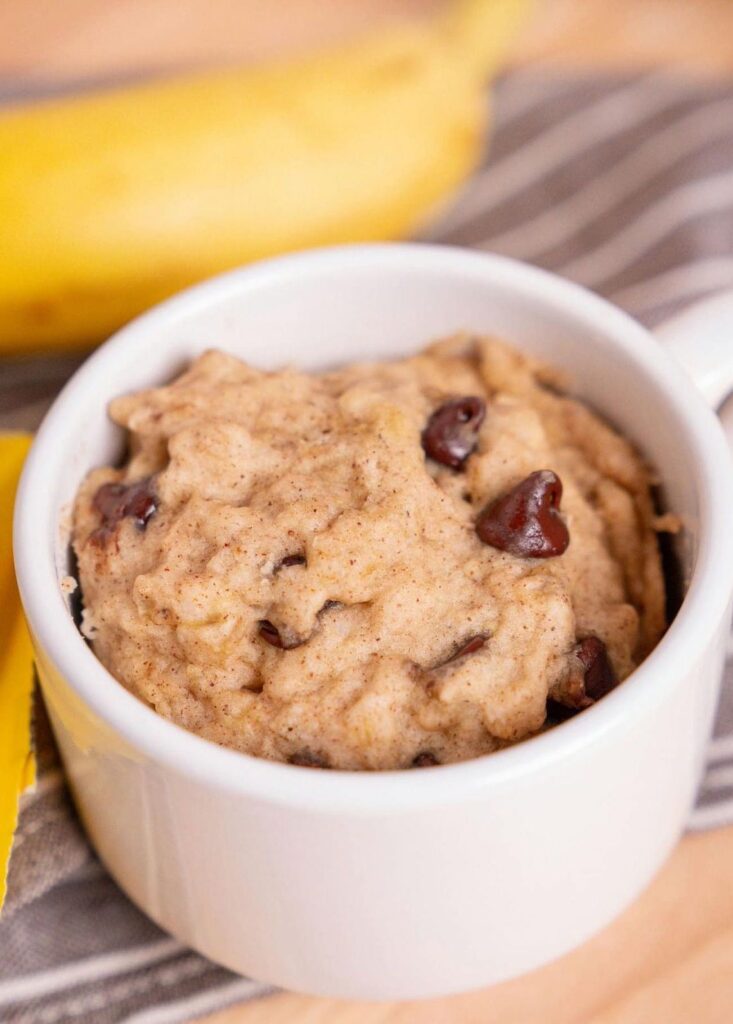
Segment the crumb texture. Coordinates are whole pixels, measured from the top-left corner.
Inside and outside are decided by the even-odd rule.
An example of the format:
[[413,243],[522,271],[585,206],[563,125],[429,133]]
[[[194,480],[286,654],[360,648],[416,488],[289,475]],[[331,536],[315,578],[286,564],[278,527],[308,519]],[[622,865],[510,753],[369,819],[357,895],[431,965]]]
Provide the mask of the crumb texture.
[[[623,680],[654,646],[664,630],[664,591],[647,467],[632,445],[579,402],[558,392],[552,373],[499,341],[459,336],[433,345],[415,357],[394,363],[359,365],[321,375],[259,371],[218,350],[204,353],[172,384],[114,400],[110,416],[129,432],[130,456],[123,469],[95,469],[82,485],[75,502],[73,536],[89,634],[98,657],[123,684],[164,716],[214,742],[266,758],[345,769],[388,769],[465,760],[523,739],[544,728],[548,697],[567,703],[579,680],[578,642],[589,635],[603,641],[617,678]],[[570,542],[555,557],[523,557],[480,540],[476,518],[533,473],[550,470],[563,483],[559,512]],[[482,399],[463,415],[472,431],[451,448],[459,465],[445,465],[426,454],[425,426],[444,403],[466,396]]]

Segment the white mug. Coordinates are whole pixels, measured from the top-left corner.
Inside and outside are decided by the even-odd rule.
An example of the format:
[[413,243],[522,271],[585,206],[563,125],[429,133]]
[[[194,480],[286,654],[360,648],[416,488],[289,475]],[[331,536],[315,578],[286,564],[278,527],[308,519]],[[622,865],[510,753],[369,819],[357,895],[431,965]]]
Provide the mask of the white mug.
[[[524,972],[568,951],[607,924],[640,893],[676,843],[694,798],[716,703],[733,594],[733,484],[728,449],[719,422],[684,372],[648,332],[619,310],[575,285],[506,258],[418,244],[334,248],[289,256],[229,273],[192,289],[136,320],[96,352],[65,387],[38,432],[21,481],[14,529],[17,572],[44,695],[80,815],[103,862],[128,895],[161,926],[215,961],[260,980],[300,991],[349,998],[390,999],[435,996],[482,986]],[[428,770],[375,773],[321,772],[253,758],[209,743],[157,715],[110,676],[75,629],[60,583],[68,568],[68,506],[88,469],[119,457],[122,439],[105,414],[111,397],[169,379],[205,347],[220,347],[264,368],[294,362],[307,370],[354,360],[400,357],[458,328],[499,335],[571,373],[579,393],[640,445],[661,476],[668,507],[684,519],[685,602],[659,646],[623,684],[590,709],[541,735],[492,755]],[[733,302],[730,298],[684,317],[666,331],[669,345],[691,366],[713,404],[733,386]]]

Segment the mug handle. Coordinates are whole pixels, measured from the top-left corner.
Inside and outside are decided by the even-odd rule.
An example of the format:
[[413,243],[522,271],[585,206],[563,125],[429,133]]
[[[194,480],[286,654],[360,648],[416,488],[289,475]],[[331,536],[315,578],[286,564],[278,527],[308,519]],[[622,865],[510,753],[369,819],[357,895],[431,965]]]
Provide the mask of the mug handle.
[[653,332],[665,349],[679,361],[710,406],[720,412],[729,440],[733,447],[733,402],[726,403],[724,408],[719,408],[733,391],[733,289],[698,302],[665,322]]

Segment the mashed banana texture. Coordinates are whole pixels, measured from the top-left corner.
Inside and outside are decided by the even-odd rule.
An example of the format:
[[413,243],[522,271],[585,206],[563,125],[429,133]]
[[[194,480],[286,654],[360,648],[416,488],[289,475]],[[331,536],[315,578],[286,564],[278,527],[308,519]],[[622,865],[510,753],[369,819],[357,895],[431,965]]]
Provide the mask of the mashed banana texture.
[[[433,345],[413,358],[313,375],[290,369],[265,373],[217,350],[204,353],[172,384],[114,400],[111,417],[129,432],[130,456],[123,469],[95,469],[82,485],[75,504],[73,538],[85,606],[84,627],[100,660],[125,686],[164,716],[210,740],[261,757],[335,769],[390,769],[464,760],[527,738],[545,727],[548,700],[573,711],[588,705],[629,674],[658,641],[665,627],[664,590],[647,467],[632,446],[581,403],[560,393],[554,373],[494,339],[460,336]],[[531,475],[539,488],[534,514],[528,506]]]

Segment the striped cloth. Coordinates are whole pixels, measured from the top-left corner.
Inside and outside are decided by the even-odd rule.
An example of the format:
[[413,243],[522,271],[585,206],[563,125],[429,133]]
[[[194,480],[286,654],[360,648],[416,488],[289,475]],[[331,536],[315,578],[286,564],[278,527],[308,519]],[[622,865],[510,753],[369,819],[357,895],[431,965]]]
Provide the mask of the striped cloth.
[[[555,77],[522,72],[509,77],[497,87],[497,126],[489,155],[474,180],[426,238],[509,254],[557,271],[604,294],[652,326],[696,298],[733,285],[733,84],[694,83],[658,73],[626,77]],[[264,987],[220,969],[164,934],[129,903],[105,872],[86,843],[71,806],[42,710],[38,710],[40,781],[35,791],[25,797],[10,869],[9,900],[0,922],[0,1021],[39,1024],[171,1024],[192,1019],[227,1004],[265,994]],[[49,401],[80,360],[71,356],[18,361],[2,370],[0,426],[35,426]],[[733,821],[733,650],[707,769],[690,827],[697,830]]]

